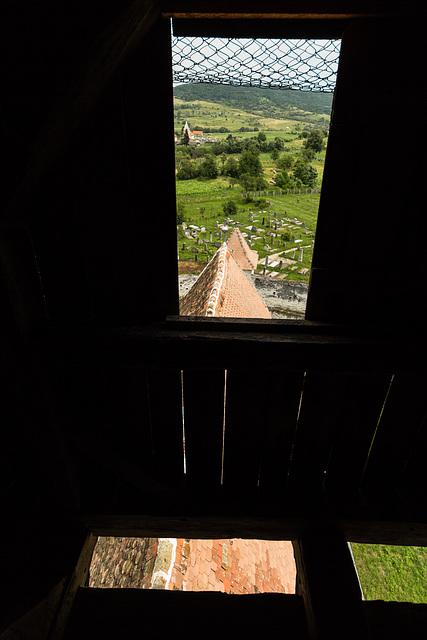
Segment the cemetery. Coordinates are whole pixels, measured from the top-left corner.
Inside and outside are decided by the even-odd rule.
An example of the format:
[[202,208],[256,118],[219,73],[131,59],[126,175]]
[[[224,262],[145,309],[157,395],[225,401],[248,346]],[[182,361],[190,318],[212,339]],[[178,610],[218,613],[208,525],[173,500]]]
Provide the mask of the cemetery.
[[260,209],[250,205],[240,207],[235,215],[227,218],[217,204],[216,210],[206,214],[207,206],[197,208],[194,204],[190,215],[191,223],[184,221],[178,225],[178,252],[179,260],[207,263],[215,252],[228,237],[233,228],[239,229],[250,247],[258,252],[259,260],[256,271],[256,275],[282,280],[286,279],[308,283],[313,252],[319,195],[310,193],[294,195],[278,195],[270,199],[268,208]]

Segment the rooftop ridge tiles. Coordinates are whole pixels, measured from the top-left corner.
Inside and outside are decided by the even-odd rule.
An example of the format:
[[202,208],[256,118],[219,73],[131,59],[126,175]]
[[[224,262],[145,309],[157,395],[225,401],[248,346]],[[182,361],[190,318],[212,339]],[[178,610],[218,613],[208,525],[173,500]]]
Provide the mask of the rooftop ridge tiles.
[[[251,250],[244,237],[242,233],[239,228],[234,228],[230,234],[227,243],[227,247],[231,241],[233,241],[235,236],[236,237],[242,250],[244,256],[247,261],[252,268],[255,269],[257,265],[257,260],[254,261],[254,257],[250,255],[256,252]],[[233,255],[233,249],[231,248],[230,254]],[[242,268],[246,268],[241,263],[240,266]],[[234,258],[237,259],[237,257]]]
[[214,283],[209,296],[205,315],[209,317],[214,317],[217,310],[217,307],[222,286],[224,281],[226,266],[226,260],[228,252],[226,243],[223,244],[218,251],[217,262],[217,272]]

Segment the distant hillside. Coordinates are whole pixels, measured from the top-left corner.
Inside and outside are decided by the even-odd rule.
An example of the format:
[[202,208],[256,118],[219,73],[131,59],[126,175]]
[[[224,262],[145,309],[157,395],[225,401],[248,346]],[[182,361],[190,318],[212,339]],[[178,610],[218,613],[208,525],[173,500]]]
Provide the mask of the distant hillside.
[[188,102],[199,100],[220,104],[265,117],[274,118],[289,118],[295,110],[330,116],[331,112],[333,93],[309,92],[281,89],[262,89],[254,87],[248,87],[208,84],[198,83],[200,84],[188,84],[180,85],[174,88],[174,96]]

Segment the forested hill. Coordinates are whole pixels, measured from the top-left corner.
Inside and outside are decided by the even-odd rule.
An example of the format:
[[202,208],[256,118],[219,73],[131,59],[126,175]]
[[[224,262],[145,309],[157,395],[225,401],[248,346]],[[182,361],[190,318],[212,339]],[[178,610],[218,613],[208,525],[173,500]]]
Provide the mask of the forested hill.
[[265,117],[282,118],[289,117],[291,110],[296,109],[313,113],[330,115],[333,97],[333,93],[327,93],[280,89],[263,89],[255,87],[248,87],[199,83],[179,85],[174,88],[174,97],[190,102],[200,100],[220,104]]

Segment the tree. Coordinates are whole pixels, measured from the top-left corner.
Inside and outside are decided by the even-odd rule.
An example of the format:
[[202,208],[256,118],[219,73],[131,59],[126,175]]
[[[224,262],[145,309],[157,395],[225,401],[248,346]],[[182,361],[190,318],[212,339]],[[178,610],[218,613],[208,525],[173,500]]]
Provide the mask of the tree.
[[291,154],[284,153],[286,154],[281,154],[277,162],[277,167],[283,171],[287,171],[291,169],[294,164],[295,160]]
[[239,164],[239,175],[248,174],[251,176],[260,176],[263,174],[263,170],[261,161],[259,157],[259,151],[254,147],[250,147],[242,152]]
[[182,140],[182,143],[186,146],[188,146],[189,142],[189,135],[187,130],[185,130]]
[[305,185],[311,188],[315,186],[317,180],[318,174],[317,170],[311,165],[303,162],[298,162],[295,166],[293,172],[294,176],[298,179]]
[[314,129],[314,130],[310,132],[307,138],[304,143],[305,149],[312,149],[315,153],[319,153],[323,150],[324,146],[324,137],[322,131],[318,129]]
[[279,157],[279,152],[277,148],[275,148],[271,151],[270,155],[273,161],[277,161]]
[[284,149],[284,143],[283,139],[277,136],[274,139],[274,145],[277,150],[280,151]]
[[225,164],[224,169],[224,175],[226,175],[232,178],[237,178],[239,175],[239,164],[233,157],[229,157]]
[[184,158],[181,163],[176,175],[176,179],[180,181],[181,180],[186,180],[193,179],[198,177],[200,173],[199,167],[197,163],[186,158]]
[[218,167],[214,156],[210,154],[205,157],[205,158],[201,164],[200,171],[200,175],[206,178],[213,179],[217,178],[219,173]]
[[314,149],[310,148],[305,148],[305,146],[302,150],[301,154],[305,162],[310,162],[314,159],[315,155],[315,153]]
[[238,208],[236,202],[232,200],[226,200],[222,207],[224,214],[228,216],[232,216],[237,214]]
[[267,188],[267,183],[262,177],[258,176],[254,176],[250,174],[246,173],[239,176],[239,181],[240,183],[246,191],[254,191],[263,190]]
[[266,134],[263,132],[259,132],[257,136],[258,141],[261,142],[266,142]]

